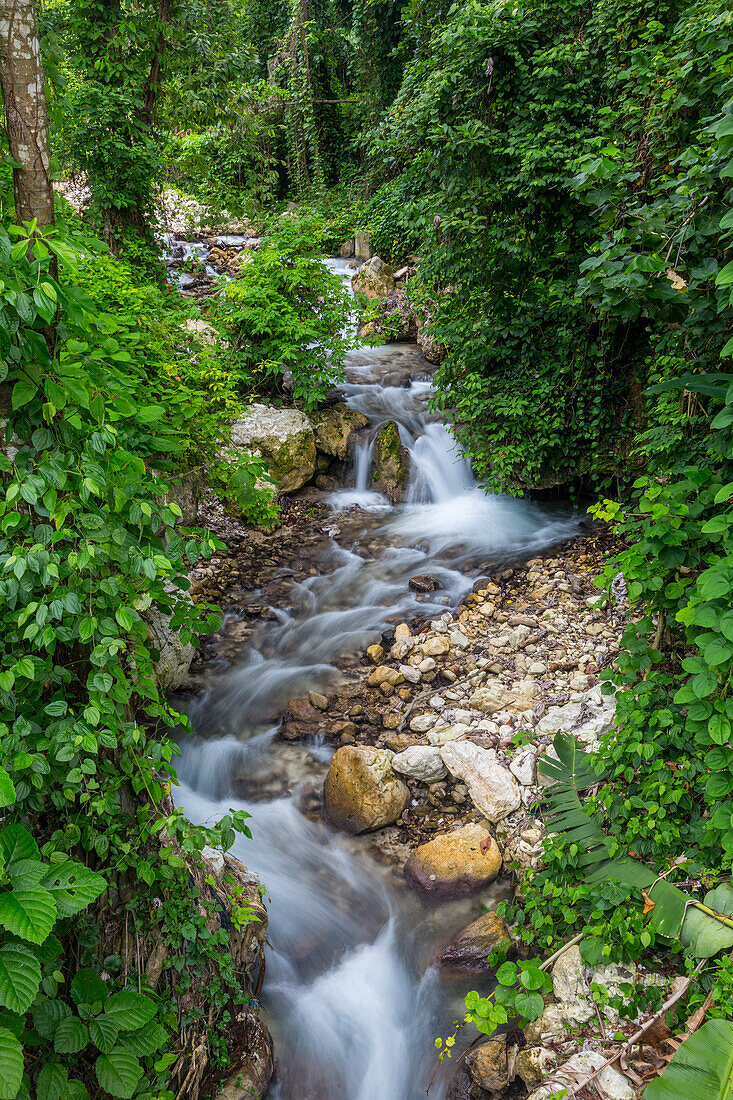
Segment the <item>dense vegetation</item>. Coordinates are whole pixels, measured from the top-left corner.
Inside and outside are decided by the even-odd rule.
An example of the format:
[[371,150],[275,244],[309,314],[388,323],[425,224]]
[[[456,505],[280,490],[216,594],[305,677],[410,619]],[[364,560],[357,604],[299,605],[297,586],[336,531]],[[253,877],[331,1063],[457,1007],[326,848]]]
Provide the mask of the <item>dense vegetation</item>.
[[[253,395],[281,396],[287,374],[294,399],[311,409],[338,376],[345,349],[343,296],[316,256],[363,228],[384,260],[417,268],[408,288],[449,353],[436,374],[437,396],[488,487],[505,491],[564,486],[617,527],[625,549],[607,568],[606,585],[622,569],[631,610],[622,659],[606,674],[619,690],[619,719],[593,764],[599,781],[585,809],[612,840],[610,855],[629,853],[689,891],[729,876],[733,859],[733,376],[727,363],[733,351],[733,15],[714,0],[474,0],[450,7],[439,0],[261,0],[245,5],[236,0],[51,0],[39,11],[54,172],[90,188],[84,221],[57,196],[55,218],[32,204],[12,122],[12,88],[3,78],[9,145],[2,165],[0,402],[5,434],[0,456],[0,805],[0,1097],[180,1096],[195,1041],[206,1045],[209,1080],[227,1065],[227,1033],[238,1007],[238,987],[202,896],[192,918],[190,876],[205,843],[227,846],[245,820],[227,818],[212,830],[191,827],[169,801],[176,747],[166,731],[179,722],[157,684],[148,617],[165,614],[185,642],[216,622],[216,612],[187,600],[187,570],[216,540],[182,525],[174,484],[205,469],[223,499],[265,524],[277,515],[260,463],[221,456],[226,424]],[[535,949],[550,949],[583,929],[586,957],[639,958],[681,949],[651,929],[640,888],[611,879],[587,882],[583,849],[559,835],[547,844],[547,867],[526,884],[515,915]],[[201,310],[170,292],[160,260],[154,209],[165,185],[256,222],[267,239],[207,314],[223,340],[212,348],[185,327]],[[107,950],[110,923],[166,942],[168,981],[152,989],[142,962]],[[715,1014],[730,1015],[731,964],[715,960],[706,969],[687,1011],[712,988]],[[4,71],[12,67],[13,42],[3,6]],[[284,223],[278,215],[291,198],[301,203],[298,216]],[[529,966],[529,991],[542,991],[545,976]],[[175,988],[194,991],[183,1015]],[[509,1015],[523,1015],[513,990]]]

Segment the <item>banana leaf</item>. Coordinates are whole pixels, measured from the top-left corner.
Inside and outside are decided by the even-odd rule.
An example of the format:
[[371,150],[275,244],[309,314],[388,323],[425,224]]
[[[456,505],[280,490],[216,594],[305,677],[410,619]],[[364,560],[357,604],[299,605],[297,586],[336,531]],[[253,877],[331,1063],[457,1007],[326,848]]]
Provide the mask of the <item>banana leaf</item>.
[[662,1075],[649,1084],[643,1094],[643,1100],[730,1100],[733,1096],[733,1023],[715,1018],[707,1022],[680,1046]]
[[608,837],[585,811],[578,792],[598,783],[602,776],[594,768],[590,757],[580,747],[572,735],[559,733],[553,741],[558,760],[545,755],[539,761],[539,771],[554,782],[545,792],[547,826],[550,830],[562,834],[583,851],[578,861],[587,882],[613,880],[645,892],[651,903],[649,925],[654,931],[671,939],[678,939],[697,958],[708,958],[733,946],[733,889],[727,884],[707,893],[703,904],[690,897],[677,887],[660,878],[656,870],[628,857],[610,858]]

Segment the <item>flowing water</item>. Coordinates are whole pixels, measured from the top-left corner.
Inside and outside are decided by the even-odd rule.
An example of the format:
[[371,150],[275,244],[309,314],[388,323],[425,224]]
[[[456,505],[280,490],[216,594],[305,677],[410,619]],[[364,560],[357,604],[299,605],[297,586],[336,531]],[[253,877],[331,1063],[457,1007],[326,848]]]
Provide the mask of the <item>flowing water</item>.
[[[251,812],[252,840],[238,840],[235,853],[262,878],[268,892],[270,946],[263,998],[281,1070],[268,1095],[275,1100],[415,1100],[424,1094],[435,1065],[434,1039],[460,1012],[460,985],[443,981],[434,961],[437,946],[478,913],[489,895],[428,909],[380,862],[367,839],[342,837],[304,816],[299,807],[302,786],[321,782],[330,753],[322,744],[287,746],[277,739],[278,717],[290,699],[339,681],[338,660],[379,639],[385,627],[413,616],[436,617],[462,598],[485,563],[528,556],[578,531],[576,518],[519,500],[486,495],[475,483],[469,464],[449,431],[428,409],[431,368],[413,344],[354,350],[349,356],[342,398],[370,422],[355,450],[350,484],[329,496],[341,539],[325,546],[319,574],[297,586],[293,609],[262,625],[238,666],[217,679],[191,712],[196,728],[209,736],[184,743],[177,800],[195,821],[213,820],[233,806]],[[394,507],[371,488],[373,435],[386,421],[395,421],[411,460],[407,502]],[[427,572],[440,582],[439,590],[425,597],[409,590],[409,578]],[[443,1066],[429,1095],[444,1098],[450,1073]],[[233,798],[234,780],[244,781],[248,801]],[[287,796],[273,795],[272,776],[282,779]],[[336,270],[348,275],[348,262],[327,261]]]

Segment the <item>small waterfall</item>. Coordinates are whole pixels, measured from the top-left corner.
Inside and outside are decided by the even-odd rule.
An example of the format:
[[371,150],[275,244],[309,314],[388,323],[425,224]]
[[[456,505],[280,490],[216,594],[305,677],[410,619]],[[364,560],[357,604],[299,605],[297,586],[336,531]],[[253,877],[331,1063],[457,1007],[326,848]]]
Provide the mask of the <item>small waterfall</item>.
[[[282,789],[295,790],[293,797],[255,801],[260,775],[287,772],[294,757],[309,764],[300,781],[321,782],[329,749],[324,745],[285,746],[275,739],[273,725],[289,701],[338,679],[337,659],[360,651],[392,624],[416,614],[434,618],[465,595],[482,563],[536,552],[578,531],[577,518],[516,499],[486,495],[476,484],[468,462],[448,429],[431,415],[429,368],[413,344],[358,349],[349,355],[342,398],[367,416],[370,426],[355,452],[350,487],[329,496],[335,512],[359,504],[364,533],[354,535],[353,545],[324,544],[322,572],[293,588],[293,610],[261,625],[240,665],[219,679],[190,712],[196,729],[217,734],[220,740],[184,741],[179,771],[182,785],[175,799],[195,822],[215,819],[234,807],[251,812],[252,840],[238,839],[234,852],[263,879],[268,895],[270,948],[264,994],[282,1073],[267,1095],[272,1100],[420,1100],[435,1066],[434,1038],[461,1012],[429,963],[441,934],[438,918],[372,857],[368,840],[338,836],[303,816],[298,808],[297,781]],[[381,423],[395,421],[412,462],[407,502],[395,507],[371,489],[374,436]],[[481,909],[471,900],[460,910],[441,908],[446,929],[451,936]],[[410,577],[427,571],[438,580],[439,591],[421,596],[409,588]],[[438,1072],[430,1100],[444,1099],[452,1067],[445,1063]],[[248,800],[233,798],[233,781],[244,774]],[[328,261],[333,269],[349,275],[348,261]]]

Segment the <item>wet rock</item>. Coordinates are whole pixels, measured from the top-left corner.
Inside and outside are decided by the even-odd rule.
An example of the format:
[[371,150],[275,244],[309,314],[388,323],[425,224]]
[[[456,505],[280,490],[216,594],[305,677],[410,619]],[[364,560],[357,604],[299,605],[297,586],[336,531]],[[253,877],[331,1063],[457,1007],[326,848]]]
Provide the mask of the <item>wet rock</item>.
[[506,817],[521,804],[521,795],[515,777],[497,761],[496,754],[468,741],[445,744],[441,751],[443,761],[451,774],[466,783],[473,802],[492,824]]
[[410,579],[408,583],[410,588],[415,591],[423,593],[428,593],[437,590],[440,586],[438,580],[434,577],[428,574],[418,574]]
[[448,945],[443,952],[440,962],[444,965],[459,968],[479,971],[488,969],[488,956],[498,947],[511,944],[509,930],[504,919],[492,911],[482,915],[465,927]]
[[381,645],[375,644],[367,647],[367,655],[372,663],[378,666],[384,657],[385,651]]
[[241,448],[251,453],[260,453],[266,460],[272,475],[282,492],[291,492],[301,487],[314,477],[316,462],[316,450],[315,437],[308,418],[296,409],[289,408],[278,409],[261,404],[254,404],[231,425],[229,452],[233,448]]
[[466,824],[452,832],[438,835],[415,849],[405,864],[404,873],[409,883],[427,896],[442,897],[457,897],[472,893],[493,881],[500,872],[502,863],[498,847],[490,832],[487,822]]
[[352,409],[340,402],[322,409],[311,415],[311,421],[315,435],[317,449],[327,455],[343,460],[347,457],[350,443],[355,433],[367,425],[367,418],[360,412]]
[[379,429],[374,444],[374,475],[373,488],[387,497],[393,503],[401,500],[406,487],[409,467],[409,457],[399,438],[398,426],[390,420]]
[[329,702],[327,697],[315,691],[309,691],[309,701],[311,705],[320,711],[328,710]]
[[344,242],[341,246],[338,254],[340,258],[348,259],[354,256],[355,250],[355,239],[351,239]]
[[370,233],[367,229],[355,230],[354,251],[354,255],[357,260],[367,260],[371,258],[373,254],[371,244]]
[[406,749],[395,756],[392,762],[392,766],[395,771],[401,774],[427,784],[439,781],[447,775],[447,771],[441,757],[439,749],[429,746],[414,746]]
[[370,831],[395,822],[409,803],[409,790],[404,782],[396,776],[392,768],[393,754],[390,750],[345,746],[338,749],[331,762],[324,786],[324,810],[326,818],[336,827],[352,833]]
[[243,1034],[239,1037],[241,1065],[229,1078],[216,1096],[216,1100],[247,1100],[264,1095],[274,1071],[274,1056],[272,1039],[264,1022],[256,1012],[247,1012],[240,1022]]
[[479,1086],[488,1092],[504,1090],[514,1077],[515,1048],[508,1048],[506,1037],[502,1035],[496,1035],[486,1042],[482,1043],[468,1054],[465,1060],[471,1078]]
[[377,299],[384,298],[394,290],[394,276],[392,268],[378,256],[372,256],[351,279],[354,293],[363,295],[370,299]]

